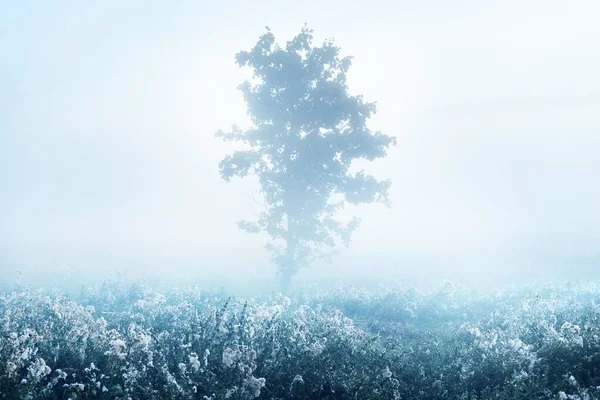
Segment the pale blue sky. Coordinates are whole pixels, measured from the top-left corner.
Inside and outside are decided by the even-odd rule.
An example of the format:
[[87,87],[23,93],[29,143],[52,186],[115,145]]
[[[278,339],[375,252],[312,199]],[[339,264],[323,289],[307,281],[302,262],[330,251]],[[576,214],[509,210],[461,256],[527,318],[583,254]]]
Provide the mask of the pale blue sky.
[[246,196],[256,190],[251,182],[224,183],[218,176],[217,163],[229,148],[213,138],[215,130],[246,121],[244,106],[236,87],[248,73],[234,65],[234,53],[252,46],[268,24],[281,43],[295,35],[306,21],[319,39],[334,37],[345,53],[355,57],[350,79],[351,90],[379,103],[379,112],[370,125],[400,139],[387,159],[368,167],[379,176],[393,178],[392,209],[371,205],[356,211],[364,220],[351,248],[323,271],[335,276],[344,268],[360,273],[364,260],[379,260],[369,271],[387,276],[409,275],[414,257],[487,273],[496,266],[484,265],[478,260],[502,259],[501,255],[526,263],[537,263],[534,255],[542,253],[599,261],[600,223],[600,187],[597,183],[600,166],[600,55],[598,50],[600,4],[596,1],[334,1],[283,2],[271,0],[251,2],[211,2],[193,1],[15,2],[2,8],[0,28],[0,268],[5,275],[26,265],[139,265],[149,259],[183,273],[202,264],[202,273],[222,272],[222,265],[239,265],[239,274],[270,272],[262,238],[239,232],[233,222],[251,215],[255,205]]

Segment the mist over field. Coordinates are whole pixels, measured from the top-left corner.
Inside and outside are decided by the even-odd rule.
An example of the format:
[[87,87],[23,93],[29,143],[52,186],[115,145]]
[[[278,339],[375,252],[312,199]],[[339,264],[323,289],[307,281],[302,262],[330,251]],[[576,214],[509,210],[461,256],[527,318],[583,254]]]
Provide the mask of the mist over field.
[[0,7],[0,399],[560,399],[600,399],[600,56],[598,50],[600,3],[592,0],[558,1],[342,1],[133,1],[89,2],[14,2]]
[[215,139],[214,132],[236,123],[246,127],[249,122],[238,86],[250,73],[234,64],[233,55],[252,46],[267,24],[280,40],[289,40],[306,21],[315,32],[315,42],[334,36],[344,55],[354,56],[348,79],[350,90],[379,105],[368,126],[398,138],[398,144],[366,170],[391,181],[391,210],[376,204],[350,210],[363,219],[350,247],[328,265],[313,265],[305,279],[353,277],[387,279],[462,278],[472,283],[492,278],[588,279],[596,276],[600,235],[599,186],[595,184],[600,168],[600,60],[594,40],[600,33],[594,19],[598,6],[594,1],[485,3],[469,1],[454,6],[434,0],[413,5],[407,2],[359,4],[334,2],[210,4],[182,1],[176,7],[155,3],[127,3],[6,5],[2,13],[0,121],[0,262],[3,281],[13,281],[20,270],[26,280],[53,279],[59,276],[102,277],[118,269],[122,274],[199,279],[209,276],[248,277],[272,285],[273,267],[262,247],[265,238],[240,231],[234,223],[261,211],[249,197],[258,197],[256,182],[245,179],[229,184],[220,179],[216,165],[232,146]]

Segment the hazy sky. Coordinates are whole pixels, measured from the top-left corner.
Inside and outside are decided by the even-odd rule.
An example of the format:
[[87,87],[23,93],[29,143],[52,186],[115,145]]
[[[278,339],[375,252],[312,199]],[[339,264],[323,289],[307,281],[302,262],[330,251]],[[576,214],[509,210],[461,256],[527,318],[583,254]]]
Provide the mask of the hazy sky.
[[367,272],[398,276],[410,275],[418,263],[431,263],[447,270],[468,268],[487,273],[507,259],[524,264],[539,263],[539,254],[568,263],[600,261],[600,53],[598,49],[600,4],[597,0],[579,1],[321,1],[285,2],[273,0],[246,2],[192,1],[14,2],[3,5],[0,20],[0,273],[8,277],[15,269],[36,266],[59,268],[111,265],[133,269],[151,265],[168,266],[167,272],[223,273],[225,266],[235,273],[260,274],[269,270],[269,259],[262,249],[263,239],[238,231],[234,221],[253,216],[255,187],[250,181],[223,182],[216,166],[230,148],[214,139],[215,130],[248,123],[238,86],[249,73],[234,65],[235,52],[252,47],[267,24],[281,44],[294,36],[306,21],[315,31],[316,43],[333,36],[344,53],[355,57],[349,80],[351,91],[378,102],[378,112],[370,126],[399,138],[387,159],[367,167],[378,176],[392,178],[392,210],[375,204],[356,211],[364,220],[350,248],[325,269],[335,275],[344,271]]

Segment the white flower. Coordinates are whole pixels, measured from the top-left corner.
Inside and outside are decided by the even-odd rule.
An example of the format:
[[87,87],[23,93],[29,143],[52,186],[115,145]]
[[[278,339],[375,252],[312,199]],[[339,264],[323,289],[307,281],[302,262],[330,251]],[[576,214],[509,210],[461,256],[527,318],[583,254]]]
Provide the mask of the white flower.
[[469,332],[476,337],[480,337],[481,335],[481,334],[480,330],[476,327],[475,328],[471,328],[470,327]]
[[259,397],[260,395],[261,388],[264,387],[266,382],[265,378],[258,378],[258,379],[253,376],[250,376],[249,378],[244,381],[244,391],[249,393],[252,397]]
[[238,350],[236,349],[229,348],[225,348],[223,352],[222,359],[222,363],[228,367],[232,367],[237,361],[239,358],[240,354]]
[[126,350],[126,343],[122,340],[120,339],[110,340],[109,345],[111,346],[111,350],[107,353],[116,355],[119,359],[125,359],[127,354],[125,350]]
[[136,302],[134,305],[136,307],[143,310],[144,309],[146,305],[146,301],[142,299],[141,299],[137,301]]
[[290,393],[294,393],[294,389],[297,385],[304,384],[304,381],[302,375],[297,374],[290,385]]
[[383,370],[382,374],[384,378],[390,378],[392,377],[392,373],[389,368],[390,367],[386,367],[385,370]]
[[523,342],[519,339],[518,338],[516,339],[509,339],[508,342],[509,346],[514,349],[516,350],[522,347],[523,346]]
[[46,364],[42,358],[38,358],[35,362],[30,365],[28,369],[29,375],[34,381],[38,382],[47,375],[50,374],[51,370]]
[[579,325],[574,325],[571,323],[567,321],[566,322],[565,321],[561,327],[561,330],[567,330],[573,333],[579,334],[579,333],[581,329]]
[[146,350],[149,346],[151,341],[151,337],[150,336],[140,332],[137,337],[137,342],[142,348]]
[[238,389],[239,388],[235,387],[231,389],[228,389],[225,395],[226,400],[227,399],[231,397],[231,396],[237,392]]
[[565,392],[563,391],[559,391],[558,393],[559,399],[564,400],[566,400],[568,398]]
[[59,319],[62,318],[62,314],[60,312],[60,308],[58,304],[55,304],[53,308],[53,312],[54,311],[56,315]]
[[569,383],[574,386],[577,386],[577,382],[574,376],[572,375],[570,375],[568,379],[569,379]]
[[210,354],[210,350],[207,348],[204,353],[203,360],[204,365],[207,366],[208,364],[208,357]]
[[188,357],[192,368],[196,371],[200,368],[200,364],[198,356],[195,352],[192,352]]
[[17,367],[15,363],[11,362],[10,361],[7,365],[7,370],[9,377],[11,376],[13,372],[17,370]]
[[119,339],[115,339],[117,340],[111,340],[109,344],[110,344],[113,350],[117,352],[120,351],[124,350],[126,348],[126,344],[123,340]]
[[29,357],[30,353],[30,348],[26,348],[21,355],[20,354],[19,360],[25,360]]
[[320,341],[316,341],[310,345],[309,350],[310,351],[312,355],[319,355],[324,351],[325,347],[325,345]]

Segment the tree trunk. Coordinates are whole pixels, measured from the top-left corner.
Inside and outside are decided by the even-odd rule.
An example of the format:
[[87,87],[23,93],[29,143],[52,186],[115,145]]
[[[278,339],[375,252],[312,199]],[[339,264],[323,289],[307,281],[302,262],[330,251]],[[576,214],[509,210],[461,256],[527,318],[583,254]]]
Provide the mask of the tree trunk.
[[283,270],[285,271],[281,271],[279,278],[279,288],[281,293],[284,294],[288,294],[289,292],[289,288],[291,280],[291,273],[288,271]]
[[287,234],[286,241],[286,253],[284,263],[279,266],[279,282],[280,290],[283,294],[287,294],[289,291],[289,287],[291,282],[291,278],[295,271],[295,265],[296,261],[295,257],[297,240],[294,233],[294,220],[288,212]]

